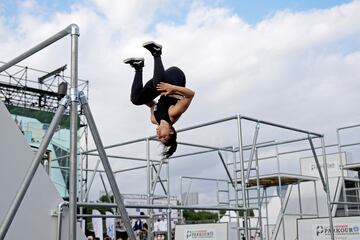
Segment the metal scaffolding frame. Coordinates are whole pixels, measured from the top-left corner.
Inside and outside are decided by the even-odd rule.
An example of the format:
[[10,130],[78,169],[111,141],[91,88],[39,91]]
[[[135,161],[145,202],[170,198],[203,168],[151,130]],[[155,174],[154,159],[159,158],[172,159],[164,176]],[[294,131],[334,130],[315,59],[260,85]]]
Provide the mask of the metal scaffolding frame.
[[[234,210],[237,214],[237,239],[240,239],[241,235],[246,239],[250,239],[250,232],[255,230],[259,232],[261,237],[264,237],[260,225],[253,227],[249,225],[250,216],[247,215],[250,210],[259,210],[264,196],[267,195],[266,191],[261,194],[260,187],[261,189],[259,170],[259,161],[257,153],[260,148],[272,147],[276,148],[283,144],[305,141],[309,146],[306,150],[311,152],[318,167],[320,178],[327,197],[329,220],[329,225],[333,230],[333,225],[331,212],[326,157],[323,158],[324,164],[324,172],[321,171],[317,150],[321,151],[323,156],[326,156],[325,149],[324,136],[321,134],[261,120],[240,115],[233,116],[177,130],[178,133],[192,130],[229,121],[236,121],[238,144],[234,146],[217,147],[179,141],[178,145],[200,148],[201,150],[183,154],[177,154],[171,157],[167,160],[162,159],[158,160],[151,159],[150,154],[150,141],[157,141],[156,136],[152,136],[116,144],[105,146],[104,149],[108,150],[133,144],[142,142],[146,144],[146,158],[139,158],[111,155],[107,155],[115,158],[146,162],[146,164],[133,168],[119,170],[115,170],[114,174],[141,169],[146,169],[147,175],[147,187],[148,205],[138,205],[136,206],[149,209],[148,215],[151,220],[152,216],[151,208],[160,208],[167,209],[168,223],[168,233],[170,233],[170,213],[171,209],[190,209],[199,210],[203,209],[220,210]],[[234,204],[227,206],[184,206],[183,202],[180,206],[174,206],[169,203],[165,206],[154,205],[153,200],[154,192],[157,182],[161,183],[164,193],[164,197],[170,197],[169,162],[177,158],[199,155],[217,151],[229,178],[228,182],[235,190],[235,195]],[[257,142],[260,126],[263,125],[283,129],[290,131],[299,133],[304,135],[304,137],[287,141],[279,142],[272,141],[260,143]],[[251,145],[244,145],[243,141],[242,122],[244,121],[252,122],[256,124],[254,133]],[[232,153],[233,157],[233,162],[229,164],[225,162],[222,156],[221,151]],[[252,189],[256,191],[256,206],[253,208],[252,198],[249,193]],[[164,179],[160,177],[161,170],[166,164],[166,175]],[[81,153],[87,155],[96,156],[95,149]],[[251,177],[255,178],[256,185],[249,187],[249,181]],[[244,221],[244,226],[240,227],[239,217],[241,212]],[[244,155],[246,151],[250,152],[248,160],[245,160]],[[319,147],[313,144],[317,138],[320,142]],[[278,186],[282,186],[281,177],[279,174]],[[233,171],[229,170],[228,165],[232,165]],[[260,213],[259,223],[263,218]],[[277,157],[283,153],[276,152]],[[255,174],[249,174],[252,170]],[[279,167],[277,172],[280,173]],[[284,208],[282,211],[284,216]],[[255,166],[252,165],[255,161]],[[96,206],[103,206],[102,204]],[[283,230],[285,229],[283,224]]]

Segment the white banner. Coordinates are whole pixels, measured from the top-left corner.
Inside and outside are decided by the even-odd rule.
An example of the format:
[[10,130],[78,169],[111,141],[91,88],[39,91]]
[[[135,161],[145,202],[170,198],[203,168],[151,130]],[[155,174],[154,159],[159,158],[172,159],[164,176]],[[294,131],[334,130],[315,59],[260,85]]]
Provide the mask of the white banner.
[[175,239],[180,240],[226,240],[228,239],[227,228],[227,223],[217,223],[215,224],[203,224],[181,225],[176,225],[175,234]]
[[[115,239],[115,218],[106,218],[106,225],[107,235],[113,240]],[[106,215],[114,215],[110,212],[106,211]]]
[[[103,225],[102,218],[92,218],[93,229],[95,233],[95,236],[99,238],[101,240],[103,240]],[[94,215],[100,215],[100,212],[97,210],[93,210],[92,213]]]
[[[298,219],[298,240],[331,240],[331,231],[329,225],[329,218],[321,218],[317,219]],[[360,240],[360,217],[337,217],[333,218],[334,234],[336,240]]]

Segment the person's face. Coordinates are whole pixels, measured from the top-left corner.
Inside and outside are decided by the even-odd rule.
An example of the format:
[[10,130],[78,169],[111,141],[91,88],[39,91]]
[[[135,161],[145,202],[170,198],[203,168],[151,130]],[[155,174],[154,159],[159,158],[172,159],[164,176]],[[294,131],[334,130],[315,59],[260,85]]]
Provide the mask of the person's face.
[[171,134],[173,134],[173,132],[171,128],[166,126],[158,126],[156,129],[156,133],[158,138],[160,142],[164,144],[168,142],[171,137]]

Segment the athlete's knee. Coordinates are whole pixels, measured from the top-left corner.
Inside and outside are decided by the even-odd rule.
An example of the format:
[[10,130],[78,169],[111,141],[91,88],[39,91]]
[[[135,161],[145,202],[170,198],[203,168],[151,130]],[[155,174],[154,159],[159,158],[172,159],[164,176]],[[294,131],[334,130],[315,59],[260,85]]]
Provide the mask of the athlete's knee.
[[141,105],[144,103],[141,102],[139,97],[136,96],[132,96],[131,95],[130,100],[134,105]]

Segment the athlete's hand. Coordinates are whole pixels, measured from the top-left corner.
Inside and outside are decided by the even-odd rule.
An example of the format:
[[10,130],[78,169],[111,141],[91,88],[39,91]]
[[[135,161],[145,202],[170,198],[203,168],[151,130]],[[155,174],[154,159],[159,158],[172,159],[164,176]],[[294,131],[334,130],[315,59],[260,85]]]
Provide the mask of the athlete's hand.
[[167,95],[171,94],[175,92],[175,86],[171,84],[162,82],[158,83],[160,84],[157,84],[156,88],[158,92],[162,92],[159,94],[162,96],[169,96]]

